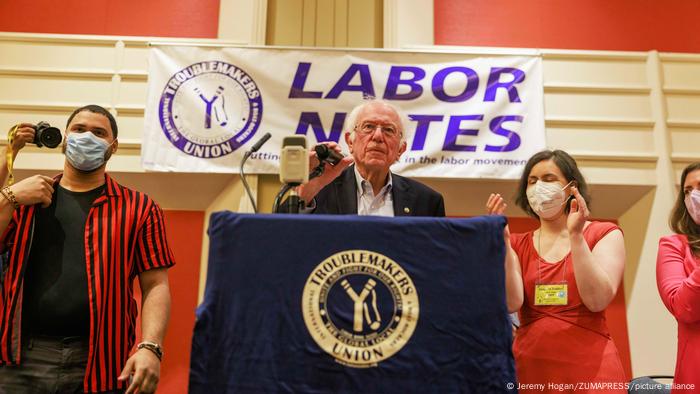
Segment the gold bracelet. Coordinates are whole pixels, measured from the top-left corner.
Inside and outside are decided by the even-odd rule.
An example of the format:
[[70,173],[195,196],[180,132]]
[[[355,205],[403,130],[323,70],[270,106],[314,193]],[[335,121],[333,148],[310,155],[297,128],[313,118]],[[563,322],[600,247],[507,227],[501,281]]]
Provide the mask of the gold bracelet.
[[20,205],[19,204],[16,199],[16,197],[12,191],[9,187],[5,187],[0,190],[0,194],[1,194],[13,205],[14,209],[18,209]]

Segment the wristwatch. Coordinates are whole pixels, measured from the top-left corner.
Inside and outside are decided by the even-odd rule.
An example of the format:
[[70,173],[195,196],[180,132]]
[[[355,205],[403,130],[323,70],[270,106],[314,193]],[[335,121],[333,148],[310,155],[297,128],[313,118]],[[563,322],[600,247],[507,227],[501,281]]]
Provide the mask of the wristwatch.
[[162,361],[163,353],[163,351],[160,345],[154,342],[147,341],[143,341],[137,345],[137,349],[139,349],[139,350],[144,348],[149,350],[155,354],[158,358],[158,359]]

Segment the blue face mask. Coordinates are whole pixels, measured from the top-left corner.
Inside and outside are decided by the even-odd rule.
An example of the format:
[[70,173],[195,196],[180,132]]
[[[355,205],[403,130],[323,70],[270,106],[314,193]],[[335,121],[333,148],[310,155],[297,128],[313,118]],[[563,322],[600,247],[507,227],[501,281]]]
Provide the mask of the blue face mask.
[[107,150],[111,145],[102,139],[96,136],[92,132],[87,131],[79,133],[73,132],[68,134],[66,138],[66,147],[65,154],[67,159],[74,168],[86,172],[94,171],[105,163]]

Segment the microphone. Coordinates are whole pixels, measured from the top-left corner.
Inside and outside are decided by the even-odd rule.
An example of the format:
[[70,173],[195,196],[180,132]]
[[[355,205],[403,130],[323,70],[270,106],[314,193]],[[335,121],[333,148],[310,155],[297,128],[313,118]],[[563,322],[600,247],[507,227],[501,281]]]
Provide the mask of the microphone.
[[314,149],[320,162],[326,162],[332,165],[335,165],[342,160],[345,156],[341,153],[336,152],[335,150],[329,149],[327,145],[323,144],[319,144],[314,147]]
[[306,137],[301,135],[284,136],[280,159],[280,182],[296,186],[308,182],[309,178],[309,159],[306,142]]
[[[284,137],[280,157],[280,180],[283,184],[273,203],[272,213],[299,213],[304,203],[300,199],[294,187],[309,181],[309,157],[306,145],[306,137],[302,135],[289,136]],[[290,192],[289,198],[280,206],[282,199],[287,192]]]
[[271,133],[267,132],[256,142],[250,150],[245,152],[244,156],[241,162],[239,171],[243,185],[253,207],[254,213],[258,213],[257,207],[245,176],[244,169],[244,165],[247,160],[252,154],[252,153],[257,152],[271,137]]
[[254,153],[258,151],[271,137],[271,133],[267,132],[253,145],[250,151],[252,153]]

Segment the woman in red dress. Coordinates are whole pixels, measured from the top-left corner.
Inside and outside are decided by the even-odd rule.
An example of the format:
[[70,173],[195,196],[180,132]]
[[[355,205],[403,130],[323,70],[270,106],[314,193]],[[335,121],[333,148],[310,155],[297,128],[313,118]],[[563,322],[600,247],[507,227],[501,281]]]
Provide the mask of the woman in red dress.
[[670,220],[671,227],[676,234],[660,238],[657,262],[657,286],[663,302],[676,319],[678,324],[678,338],[677,357],[674,382],[672,393],[692,393],[700,391],[700,162],[686,166],[681,177],[681,187]]
[[[540,221],[540,227],[534,231],[510,236],[506,227],[506,287],[509,312],[518,311],[521,324],[515,336],[513,349],[520,392],[626,393],[626,378],[617,349],[606,325],[605,310],[617,292],[624,270],[625,252],[622,232],[615,224],[589,221],[587,185],[573,158],[561,150],[537,152],[527,163],[519,183],[516,204],[526,212]],[[507,205],[500,195],[492,194],[487,203],[489,213],[502,215]]]

